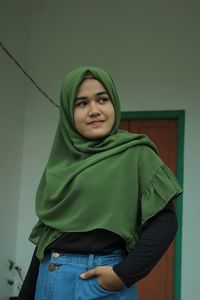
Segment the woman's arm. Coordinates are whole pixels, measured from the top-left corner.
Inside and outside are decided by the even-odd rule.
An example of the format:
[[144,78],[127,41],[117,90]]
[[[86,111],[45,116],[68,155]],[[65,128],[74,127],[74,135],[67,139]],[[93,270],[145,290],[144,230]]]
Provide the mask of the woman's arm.
[[24,300],[26,299],[30,300],[34,300],[36,285],[39,269],[40,262],[38,258],[36,256],[36,248],[33,254],[29,268],[22,286],[18,297],[18,300]]
[[125,257],[123,261],[113,267],[113,269],[118,276],[123,280],[127,287],[129,287],[133,284],[139,280],[143,278],[150,272],[160,259],[166,251],[174,238],[178,228],[177,219],[173,201],[170,201],[164,209],[153,217],[144,225],[142,233],[140,238],[130,253]]

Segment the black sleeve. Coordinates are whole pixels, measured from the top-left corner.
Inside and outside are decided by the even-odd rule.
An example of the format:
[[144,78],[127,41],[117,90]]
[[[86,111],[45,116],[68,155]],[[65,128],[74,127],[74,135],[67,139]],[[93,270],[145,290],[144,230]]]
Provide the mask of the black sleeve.
[[36,248],[33,254],[31,262],[27,273],[20,291],[19,295],[17,299],[20,300],[34,300],[35,294],[36,284],[39,271],[39,267],[40,263],[39,259],[36,256]]
[[153,268],[168,248],[170,244],[174,238],[178,228],[177,219],[175,209],[172,201],[167,204],[167,205],[162,211],[157,214],[146,223],[143,228],[140,238],[133,248],[129,253],[123,260],[123,261],[113,267],[113,269],[118,276],[122,279],[127,287],[129,287],[138,281],[146,276]]

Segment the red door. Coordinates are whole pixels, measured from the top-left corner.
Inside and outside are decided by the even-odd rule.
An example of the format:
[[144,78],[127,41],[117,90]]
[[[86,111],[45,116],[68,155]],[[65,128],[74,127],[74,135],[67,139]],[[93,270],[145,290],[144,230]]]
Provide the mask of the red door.
[[[177,123],[176,119],[162,119],[160,120],[131,120],[121,121],[121,125],[120,127],[134,133],[142,133],[147,134],[150,138],[157,146],[161,157],[175,174],[176,168],[176,158],[177,136]],[[139,300],[173,300],[173,284],[174,262],[174,241],[165,254],[151,272],[151,273],[142,280],[138,282]]]

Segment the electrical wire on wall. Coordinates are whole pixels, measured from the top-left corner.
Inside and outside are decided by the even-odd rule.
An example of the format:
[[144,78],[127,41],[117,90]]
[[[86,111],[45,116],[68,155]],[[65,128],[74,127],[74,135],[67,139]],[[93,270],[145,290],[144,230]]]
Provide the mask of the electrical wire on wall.
[[25,70],[21,65],[15,58],[7,49],[2,43],[0,40],[0,45],[1,47],[4,51],[10,58],[18,67],[24,74],[35,86],[48,100],[51,103],[58,108],[59,108],[59,105],[54,102],[40,87],[35,81]]

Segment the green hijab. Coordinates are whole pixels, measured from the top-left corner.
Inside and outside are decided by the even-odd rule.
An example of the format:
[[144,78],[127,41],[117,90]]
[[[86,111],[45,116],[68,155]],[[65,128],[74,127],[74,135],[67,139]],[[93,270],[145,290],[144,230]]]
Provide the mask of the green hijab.
[[[38,257],[42,258],[45,247],[46,247],[62,234],[66,232],[79,232],[88,231],[97,228],[109,228],[108,223],[106,226],[103,215],[100,211],[96,211],[96,216],[87,221],[84,211],[87,211],[88,216],[94,214],[90,207],[97,204],[90,199],[97,199],[97,189],[85,188],[93,182],[89,178],[92,171],[95,175],[95,185],[99,185],[100,196],[102,207],[106,207],[108,200],[108,191],[101,179],[105,170],[110,181],[106,184],[111,186],[111,182],[115,176],[114,165],[120,166],[130,159],[124,154],[120,157],[120,153],[126,153],[127,149],[140,145],[148,146],[156,152],[156,147],[145,135],[129,133],[119,129],[120,119],[120,101],[113,80],[110,75],[100,68],[90,66],[86,66],[74,70],[66,76],[62,85],[60,97],[60,117],[51,153],[38,188],[36,196],[36,211],[39,221],[31,233],[30,240],[38,245]],[[109,135],[99,140],[88,140],[80,135],[75,128],[74,119],[74,105],[78,89],[81,83],[88,73],[89,73],[103,85],[111,98],[115,111],[115,121],[112,129]],[[116,195],[112,197],[112,187],[109,191],[109,201],[114,207]],[[121,189],[126,179],[122,173],[120,179]]]

